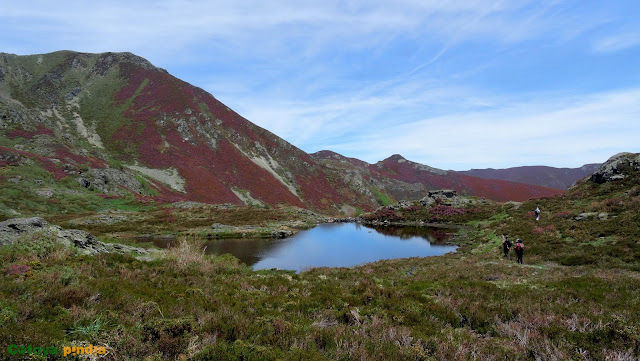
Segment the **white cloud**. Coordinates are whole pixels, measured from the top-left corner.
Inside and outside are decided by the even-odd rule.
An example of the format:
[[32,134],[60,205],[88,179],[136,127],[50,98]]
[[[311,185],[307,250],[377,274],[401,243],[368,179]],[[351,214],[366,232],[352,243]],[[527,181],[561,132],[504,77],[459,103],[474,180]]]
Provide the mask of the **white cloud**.
[[595,41],[593,45],[593,51],[600,53],[607,53],[619,51],[635,47],[640,45],[640,31],[635,32],[628,32],[609,36],[600,38]]
[[[373,162],[395,153],[403,154],[406,158],[433,166],[459,170],[484,167],[502,167],[524,165],[544,165],[576,167],[586,163],[602,161],[619,151],[640,151],[637,141],[640,130],[640,89],[629,90],[577,97],[564,97],[551,102],[544,100],[532,100],[506,104],[502,108],[483,111],[475,111],[431,118],[399,126],[388,127],[376,133],[367,133],[353,141],[333,145],[333,150],[345,152],[347,156],[358,156],[369,153],[374,159],[368,158],[364,160]],[[364,149],[374,149],[371,154]]]
[[557,16],[548,16],[549,11],[558,7],[554,2],[540,7],[536,1],[497,1],[490,3],[483,1],[405,1],[400,3],[385,1],[360,2],[326,1],[191,1],[166,0],[162,1],[113,1],[106,3],[67,1],[16,2],[4,8],[0,20],[14,22],[13,28],[28,34],[43,36],[42,45],[67,49],[71,48],[86,51],[106,51],[124,49],[149,57],[166,54],[178,50],[188,51],[190,57],[197,53],[191,47],[206,47],[212,45],[218,50],[225,47],[228,52],[240,51],[244,56],[251,49],[276,53],[291,42],[303,42],[312,47],[326,47],[328,43],[337,42],[349,47],[370,47],[379,45],[381,37],[407,36],[422,37],[443,45],[443,49],[467,39],[488,38],[500,42],[515,42],[551,32],[556,36],[566,28],[574,29],[588,22],[577,19],[558,27]]
[[[0,12],[5,34],[0,40],[1,50],[25,54],[67,49],[92,52],[131,51],[191,83],[204,88],[239,113],[306,150],[331,149],[374,162],[397,152],[411,159],[442,168],[547,163],[578,165],[616,150],[633,150],[632,137],[638,133],[638,91],[610,91],[620,86],[604,84],[587,90],[570,80],[558,92],[586,94],[581,97],[549,94],[554,90],[529,90],[517,82],[529,74],[514,74],[517,79],[501,78],[494,69],[509,62],[529,62],[531,57],[548,56],[541,48],[552,47],[551,52],[585,52],[608,53],[632,48],[640,44],[638,32],[624,31],[594,39],[595,34],[604,34],[620,17],[617,7],[572,0],[548,1],[520,0],[488,1],[397,0],[347,1],[251,0],[185,1],[181,0],[88,2],[39,0],[13,3]],[[554,73],[554,55],[539,71]],[[475,81],[486,73],[497,76],[481,83]],[[506,54],[524,54],[499,63]],[[569,47],[558,46],[573,41]]]

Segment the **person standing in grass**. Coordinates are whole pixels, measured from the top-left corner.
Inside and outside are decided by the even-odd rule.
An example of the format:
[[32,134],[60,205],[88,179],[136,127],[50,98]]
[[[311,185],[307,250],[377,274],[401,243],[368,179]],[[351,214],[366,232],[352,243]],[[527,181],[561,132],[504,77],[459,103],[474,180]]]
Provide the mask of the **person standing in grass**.
[[524,249],[524,245],[521,239],[517,238],[516,243],[514,248],[517,258],[517,263],[522,264],[523,264],[523,257]]
[[540,212],[541,212],[539,208],[540,207],[536,207],[535,211],[536,221],[539,221],[540,216]]
[[509,251],[512,245],[512,243],[509,239],[508,236],[503,234],[502,238],[503,238],[502,242],[505,259],[506,258],[510,260],[510,256]]

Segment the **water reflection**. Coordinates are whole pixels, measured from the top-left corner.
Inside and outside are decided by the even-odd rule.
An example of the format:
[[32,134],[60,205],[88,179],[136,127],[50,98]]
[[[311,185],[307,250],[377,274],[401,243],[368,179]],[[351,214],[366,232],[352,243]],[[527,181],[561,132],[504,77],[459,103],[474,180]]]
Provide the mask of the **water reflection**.
[[[380,230],[352,223],[343,224],[322,224],[310,230],[304,231],[289,239],[282,240],[273,248],[260,254],[261,260],[253,265],[253,269],[268,269],[272,268],[289,269],[299,271],[313,267],[348,267],[384,259],[388,259],[412,257],[422,257],[440,255],[456,250],[454,246],[436,245],[429,242],[430,237],[435,239],[433,231],[424,228],[413,231],[420,231],[421,235],[410,235],[408,230],[391,229],[385,228],[382,233]],[[397,232],[401,233],[400,237]]]
[[[265,239],[232,239],[210,240],[205,243],[207,254],[219,254],[230,253],[255,269],[279,268],[299,271],[313,267],[348,267],[384,259],[436,256],[455,251],[456,247],[441,244],[450,238],[450,233],[438,229],[418,227],[395,227],[373,228],[354,223],[338,223],[334,224],[321,224],[309,230],[302,231],[293,237],[279,240]],[[155,246],[166,247],[174,244],[176,240],[154,240]]]

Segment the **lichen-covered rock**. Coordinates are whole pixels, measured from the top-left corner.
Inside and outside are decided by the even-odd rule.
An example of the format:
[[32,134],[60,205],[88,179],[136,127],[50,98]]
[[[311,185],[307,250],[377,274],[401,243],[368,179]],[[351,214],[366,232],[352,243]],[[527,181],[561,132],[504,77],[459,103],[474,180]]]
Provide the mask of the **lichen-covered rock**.
[[640,171],[640,154],[636,153],[619,153],[613,156],[599,167],[591,176],[590,180],[595,183],[602,183],[624,179],[625,175],[624,173],[630,171]]
[[80,253],[92,255],[105,252],[128,253],[134,253],[146,256],[149,252],[145,249],[118,244],[108,244],[101,242],[88,232],[80,230],[66,230],[58,226],[49,224],[45,219],[38,217],[30,217],[28,218],[20,218],[10,219],[0,223],[0,246],[11,244],[24,235],[37,232],[41,232],[54,235],[59,242],[67,246],[72,246],[77,248]]
[[464,207],[469,205],[478,204],[484,204],[488,201],[484,199],[479,199],[462,196],[458,196],[456,190],[434,190],[432,191],[428,191],[427,195],[418,202],[424,207],[428,207],[435,203],[456,207]]
[[28,218],[21,218],[11,219],[1,222],[0,223],[0,245],[5,245],[13,243],[17,238],[24,234],[45,230],[49,227],[49,223],[41,217],[30,217]]
[[92,168],[82,175],[78,180],[84,187],[88,188],[92,186],[97,190],[103,193],[110,194],[123,195],[129,193],[125,190],[128,190],[139,194],[143,194],[143,187],[135,176],[135,175],[127,171],[111,168],[100,169],[96,168]]
[[289,230],[274,230],[272,233],[272,237],[276,238],[281,239],[289,237],[293,235],[293,232]]

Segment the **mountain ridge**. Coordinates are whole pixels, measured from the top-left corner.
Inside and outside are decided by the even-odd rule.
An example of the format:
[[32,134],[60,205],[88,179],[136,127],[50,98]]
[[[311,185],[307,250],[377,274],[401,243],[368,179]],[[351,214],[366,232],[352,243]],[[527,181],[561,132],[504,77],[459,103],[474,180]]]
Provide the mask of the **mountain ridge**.
[[577,168],[559,168],[547,166],[522,166],[499,169],[490,168],[482,169],[471,169],[467,171],[457,171],[459,173],[486,179],[498,179],[536,185],[563,190],[567,189],[577,181],[591,174],[596,171],[600,164],[596,163],[590,163]]
[[[347,206],[371,210],[383,203],[383,199],[421,198],[428,189],[450,187],[465,193],[500,200],[524,200],[532,197],[553,196],[557,191],[540,187],[490,181],[464,176],[412,162],[397,154],[373,165],[332,152],[308,154],[269,131],[254,124],[229,108],[203,89],[180,80],[145,59],[130,53],[103,53],[97,54],[61,51],[52,53],[22,56],[0,53],[0,164],[18,167],[39,165],[53,176],[44,186],[54,189],[52,199],[59,199],[58,195],[70,191],[68,183],[59,191],[59,183],[69,178],[91,191],[87,197],[125,196],[128,191],[139,197],[151,198],[161,202],[188,201],[271,206],[283,204],[337,213]],[[27,192],[45,192],[44,187],[27,187],[23,185],[12,188],[18,195]],[[347,159],[341,170],[335,166]]]

